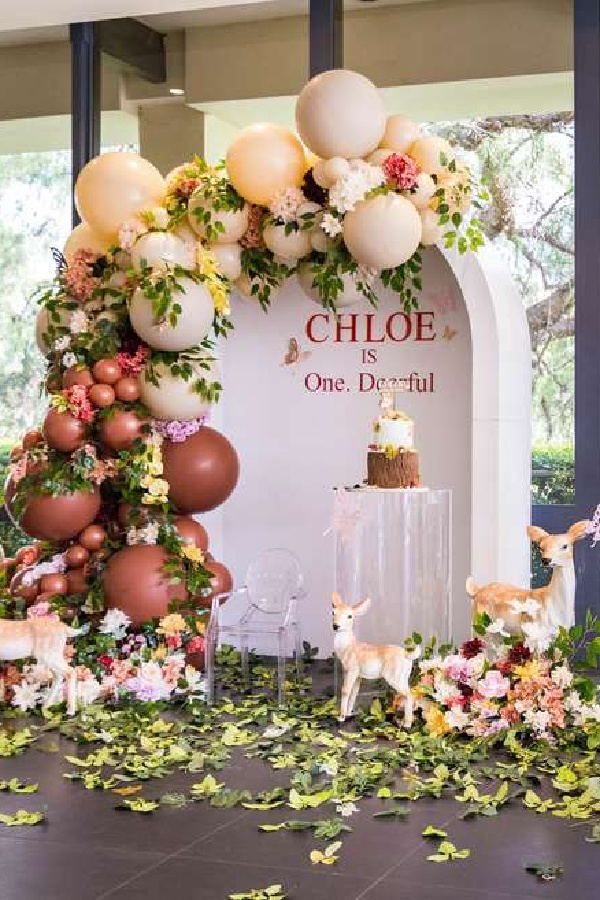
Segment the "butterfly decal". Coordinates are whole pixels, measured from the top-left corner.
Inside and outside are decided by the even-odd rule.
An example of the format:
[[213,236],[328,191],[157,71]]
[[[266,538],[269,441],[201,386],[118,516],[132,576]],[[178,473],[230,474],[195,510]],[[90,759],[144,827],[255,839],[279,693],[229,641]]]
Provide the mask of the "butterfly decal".
[[452,329],[450,326],[446,325],[443,332],[442,336],[444,340],[450,341],[454,339],[458,333],[458,329]]
[[51,250],[52,257],[56,267],[56,271],[58,275],[62,274],[67,267],[67,261],[65,257],[61,251],[57,247],[52,247]]
[[294,366],[302,362],[307,359],[312,355],[310,351],[302,351],[295,337],[291,337],[288,342],[288,347],[283,359],[282,366]]

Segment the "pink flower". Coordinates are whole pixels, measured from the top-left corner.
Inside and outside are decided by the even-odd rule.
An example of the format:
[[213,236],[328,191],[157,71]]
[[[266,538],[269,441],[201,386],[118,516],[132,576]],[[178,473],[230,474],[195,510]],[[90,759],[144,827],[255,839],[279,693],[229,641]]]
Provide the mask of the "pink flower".
[[198,635],[194,637],[187,643],[186,648],[187,652],[191,653],[202,652],[205,647],[205,639],[203,635]]
[[56,620],[60,617],[52,610],[49,601],[41,601],[30,606],[27,610],[27,618],[33,619],[34,618],[46,618]]
[[71,261],[61,277],[65,288],[69,295],[80,301],[88,300],[99,283],[99,279],[93,275],[93,265],[99,259],[99,255],[89,250],[80,249],[75,252]]
[[502,675],[500,672],[494,669],[490,669],[483,678],[477,684],[477,692],[483,697],[487,699],[505,697],[510,687],[510,680]]
[[206,417],[202,417],[189,420],[180,421],[178,420],[155,420],[154,427],[156,432],[166,439],[174,443],[180,443],[184,441],[189,437],[199,431],[206,421]]
[[130,678],[133,672],[133,666],[130,660],[120,660],[116,659],[113,664],[111,674],[114,680],[117,685],[122,684]]
[[139,374],[143,369],[150,354],[150,350],[148,346],[141,343],[133,354],[124,352],[117,353],[117,360],[124,375],[129,376],[133,376]]
[[68,403],[70,413],[76,418],[86,423],[92,422],[94,418],[95,410],[88,396],[87,388],[82,385],[76,385],[66,389],[62,392]]
[[264,246],[262,234],[262,226],[265,210],[261,207],[257,205],[251,204],[249,208],[248,224],[245,232],[240,241],[241,245],[246,249],[259,248]]
[[405,154],[391,153],[385,160],[382,165],[384,173],[388,181],[394,182],[396,187],[400,190],[410,190],[416,183],[420,170],[416,163],[412,158]]
[[181,634],[174,634],[172,635],[166,635],[166,641],[167,647],[171,650],[176,650],[180,648],[182,643]]

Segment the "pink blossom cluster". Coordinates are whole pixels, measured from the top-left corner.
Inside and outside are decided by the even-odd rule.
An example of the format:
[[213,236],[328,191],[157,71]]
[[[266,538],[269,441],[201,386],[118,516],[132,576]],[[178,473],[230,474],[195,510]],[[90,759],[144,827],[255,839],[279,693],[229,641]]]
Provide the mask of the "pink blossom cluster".
[[83,422],[88,423],[92,422],[95,414],[95,410],[88,396],[88,389],[82,385],[73,385],[72,387],[64,389],[62,393],[68,404],[69,412],[76,418]]
[[71,261],[61,276],[64,288],[70,296],[79,301],[83,302],[90,299],[93,292],[100,283],[100,279],[93,275],[93,265],[100,258],[98,254],[86,249],[80,249],[75,252]]
[[260,248],[264,246],[262,231],[263,220],[265,213],[262,207],[252,204],[249,208],[248,224],[245,232],[240,241],[243,248],[250,249]]
[[392,153],[382,162],[382,167],[387,180],[393,182],[398,190],[409,190],[415,186],[420,170],[415,160],[406,154]]
[[150,348],[144,344],[140,344],[133,354],[125,352],[119,352],[116,357],[123,374],[127,376],[134,376],[140,374],[144,368],[146,362],[150,355]]
[[184,441],[189,437],[199,431],[208,418],[204,416],[190,420],[156,420],[154,424],[155,430],[164,438],[174,443],[180,443]]

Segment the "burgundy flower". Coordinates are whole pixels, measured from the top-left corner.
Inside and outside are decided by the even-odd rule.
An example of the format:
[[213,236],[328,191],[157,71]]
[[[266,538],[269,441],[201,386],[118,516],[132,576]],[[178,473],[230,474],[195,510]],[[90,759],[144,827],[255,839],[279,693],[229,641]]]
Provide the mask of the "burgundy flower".
[[107,654],[102,654],[97,657],[98,662],[107,672],[111,669],[114,661],[112,657]]
[[309,169],[305,174],[302,186],[302,191],[307,200],[318,203],[320,205],[325,205],[327,198],[327,191],[323,188],[315,181],[312,169]]
[[405,154],[391,153],[385,160],[382,165],[383,170],[387,180],[395,183],[396,187],[400,190],[410,190],[416,183],[420,170],[416,163],[412,158]]
[[460,681],[457,685],[458,689],[463,697],[467,699],[473,695],[474,691],[472,687],[466,683]]
[[526,646],[521,643],[518,643],[509,649],[508,660],[511,664],[515,665],[522,664],[531,658],[531,651]]
[[484,642],[478,638],[474,638],[463,643],[461,647],[461,655],[467,659],[475,657],[484,649]]

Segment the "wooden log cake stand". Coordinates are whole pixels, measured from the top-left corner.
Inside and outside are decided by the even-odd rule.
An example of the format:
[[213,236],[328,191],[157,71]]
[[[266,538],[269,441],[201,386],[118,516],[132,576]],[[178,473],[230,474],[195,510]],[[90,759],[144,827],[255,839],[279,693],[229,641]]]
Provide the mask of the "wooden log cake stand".
[[369,450],[367,460],[367,484],[383,488],[411,488],[420,487],[419,456],[417,451],[401,448],[395,453],[389,453],[384,450]]

